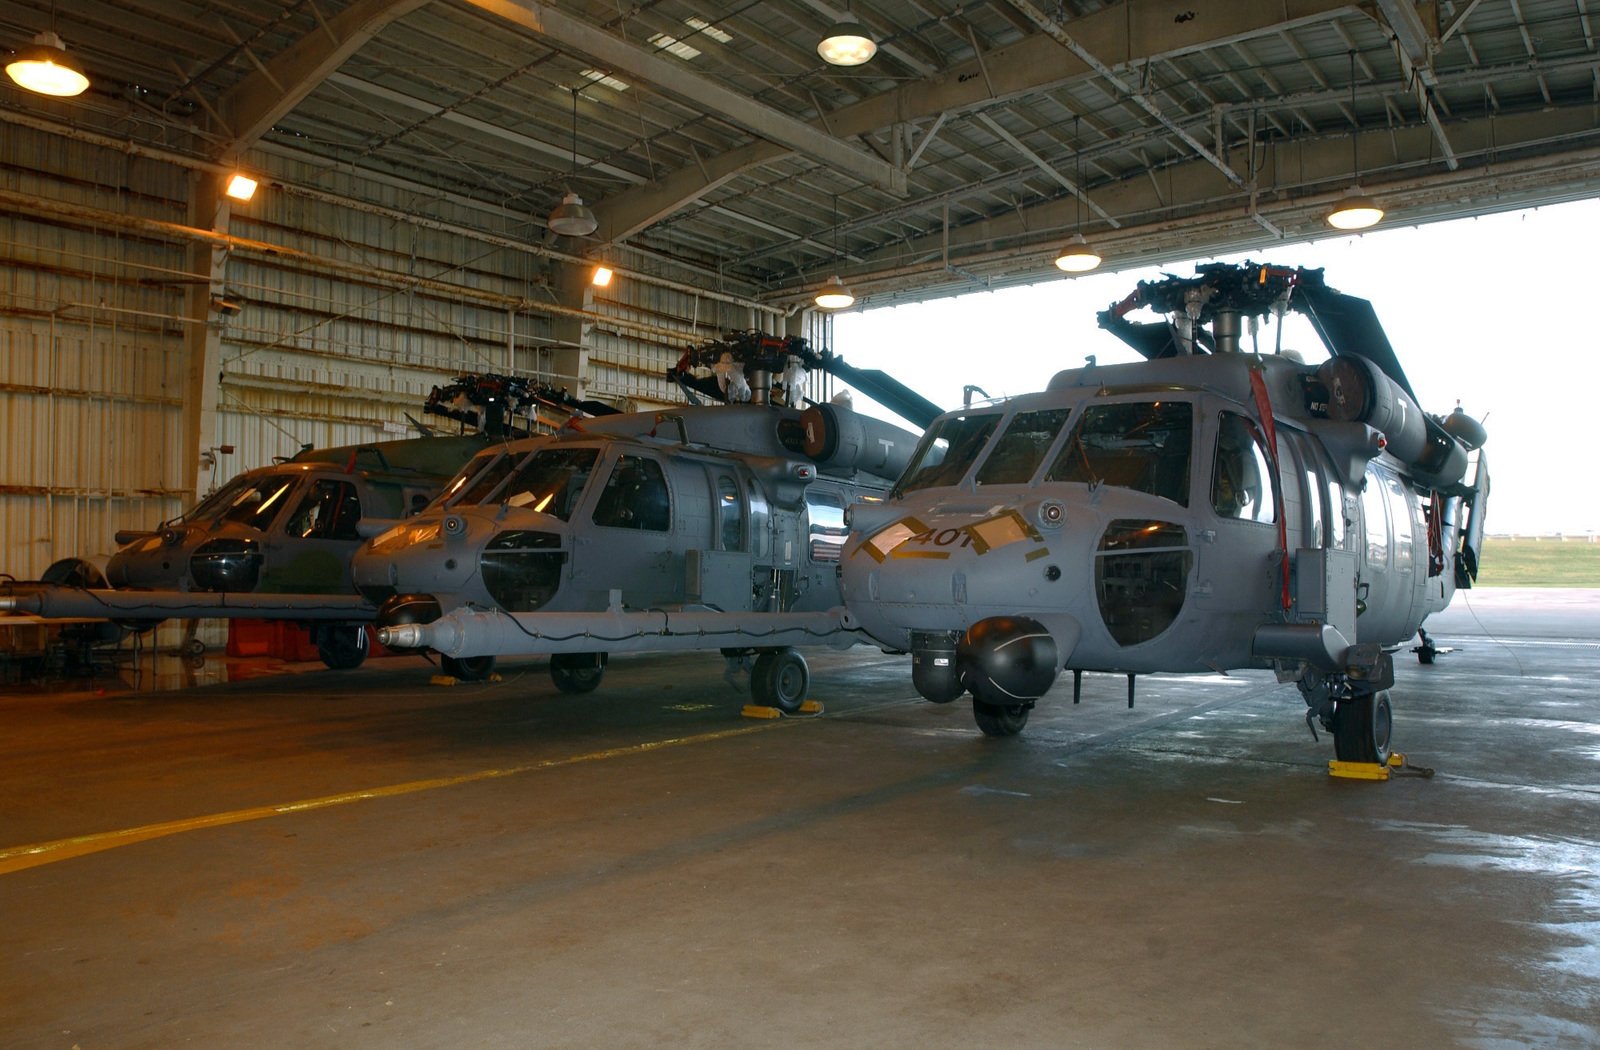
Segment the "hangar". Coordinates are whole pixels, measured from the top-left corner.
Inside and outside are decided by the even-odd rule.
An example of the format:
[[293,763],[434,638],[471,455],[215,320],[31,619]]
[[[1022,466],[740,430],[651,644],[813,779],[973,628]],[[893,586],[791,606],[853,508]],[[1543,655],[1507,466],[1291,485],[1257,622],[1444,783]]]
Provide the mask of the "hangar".
[[[470,371],[541,376],[581,396],[648,409],[676,402],[664,373],[686,346],[729,329],[830,338],[830,316],[814,304],[824,285],[849,288],[854,310],[1062,278],[1054,262],[1079,241],[1126,267],[1331,233],[1325,217],[1355,190],[1407,224],[1595,196],[1600,63],[1585,0],[825,3],[0,1],[2,42],[77,67],[86,90],[56,98],[5,81],[0,569],[33,578],[61,556],[109,554],[117,531],[170,519],[238,466],[408,429],[406,417],[441,380]],[[1320,783],[1268,805],[1283,766],[1231,765],[1236,733],[1205,717],[1256,699],[1148,697],[1197,743],[1185,760],[1143,749],[1129,727],[1090,731],[1092,761],[1061,773],[1081,732],[1062,725],[1017,766],[890,707],[836,705],[850,717],[790,748],[791,728],[705,741],[725,764],[676,761],[614,774],[629,749],[701,720],[699,694],[651,708],[665,674],[639,665],[635,702],[655,711],[644,738],[565,703],[531,714],[486,692],[435,706],[430,693],[286,733],[261,723],[311,712],[260,684],[174,701],[64,708],[93,744],[82,767],[46,708],[18,707],[19,786],[0,847],[460,777],[460,794],[396,792],[371,816],[236,823],[4,875],[18,990],[0,1018],[18,1045],[221,1043],[584,1045],[1006,1041],[1020,1046],[1347,1042],[1593,1043],[1593,805],[1580,746],[1587,724],[1571,686],[1550,682],[1539,718],[1508,719],[1527,734],[1506,758],[1577,755],[1531,784],[1492,767],[1461,772],[1474,799],[1503,808],[1494,830],[1437,818],[1422,796],[1393,812]],[[817,50],[842,22],[876,53],[835,66]],[[136,723],[170,729],[173,748],[143,766]],[[349,733],[393,750],[364,752],[348,778],[336,766]],[[1450,956],[1435,978],[1415,973],[1408,952]],[[74,927],[74,900],[121,944]],[[292,1013],[236,1006],[263,988]],[[1316,934],[1257,951],[1303,918]],[[1463,925],[1484,904],[1499,944]],[[1500,799],[1526,793],[1543,801],[1536,819]],[[256,182],[248,201],[226,193],[232,175]],[[1228,766],[1213,792],[1192,770]]]

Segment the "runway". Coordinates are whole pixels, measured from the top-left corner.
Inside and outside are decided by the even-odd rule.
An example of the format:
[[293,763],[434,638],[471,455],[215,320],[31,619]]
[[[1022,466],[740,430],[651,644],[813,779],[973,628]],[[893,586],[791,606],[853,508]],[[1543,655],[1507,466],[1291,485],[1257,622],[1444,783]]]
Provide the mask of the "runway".
[[1335,1047],[1600,1045],[1600,689],[1600,591],[1469,591],[1427,626],[1447,654],[1431,667],[1397,655],[1396,746],[1436,775],[1370,783],[1329,779],[1330,741],[1312,741],[1298,693],[1266,673],[1142,677],[1132,712],[1122,676],[1086,676],[1079,706],[1064,675],[1016,740],[982,738],[965,702],[933,706],[914,696],[908,659],[865,650],[808,652],[820,718],[746,721],[716,654],[614,658],[599,692],[578,698],[556,692],[539,660],[505,668],[503,682],[436,687],[419,658],[378,661],[356,672],[298,671],[180,690],[12,692],[0,697],[0,1043],[9,1048],[268,1047]]

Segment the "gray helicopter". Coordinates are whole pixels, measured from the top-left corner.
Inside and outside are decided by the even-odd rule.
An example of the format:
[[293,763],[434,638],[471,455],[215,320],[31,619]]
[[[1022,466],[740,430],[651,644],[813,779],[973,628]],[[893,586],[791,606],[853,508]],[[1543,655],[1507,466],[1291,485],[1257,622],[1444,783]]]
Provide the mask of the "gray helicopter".
[[909,419],[932,419],[940,409],[884,376],[851,368],[799,338],[744,331],[691,349],[672,371],[691,403],[679,408],[586,420],[557,433],[486,450],[471,461],[426,511],[376,537],[352,559],[355,586],[379,608],[379,640],[387,647],[436,650],[447,673],[466,680],[487,676],[497,655],[549,655],[553,682],[564,692],[596,689],[611,652],[711,647],[750,670],[752,695],[764,704],[794,711],[804,701],[810,673],[796,645],[851,644],[860,636],[844,625],[836,576],[849,504],[883,497],[917,442],[916,435],[833,402],[802,406],[808,375],[818,369],[841,375]]
[[146,629],[170,617],[282,619],[307,623],[321,660],[332,669],[353,668],[363,662],[368,650],[367,626],[377,612],[353,587],[348,561],[377,521],[391,524],[427,504],[471,456],[512,436],[525,436],[541,410],[557,411],[560,425],[573,416],[616,411],[600,404],[579,402],[564,391],[525,378],[475,373],[432,390],[422,412],[455,420],[464,432],[323,449],[305,448],[294,456],[237,475],[184,514],[146,530],[122,530],[114,536],[119,546],[102,569],[87,559],[67,557],[49,566],[38,583],[9,583],[0,597],[0,611],[15,610],[51,617],[107,617],[94,641],[116,642],[126,629]]
[[[1320,270],[1218,264],[1201,267],[1195,277],[1146,282],[1098,318],[1147,360],[1062,370],[1043,392],[948,413],[932,423],[886,502],[854,505],[841,568],[842,592],[855,622],[888,650],[911,653],[913,683],[924,698],[945,703],[971,692],[977,724],[986,735],[1015,735],[1062,669],[1073,669],[1075,702],[1084,670],[1127,674],[1130,707],[1137,673],[1269,668],[1296,684],[1308,706],[1307,725],[1329,729],[1341,761],[1386,763],[1390,752],[1393,649],[1420,633],[1419,658],[1430,663],[1436,651],[1421,624],[1476,578],[1489,486],[1483,428],[1458,409],[1442,418],[1423,414],[1369,302],[1329,289]],[[1289,309],[1306,315],[1332,356],[1316,366],[1284,353],[1246,351],[1240,335]],[[1133,323],[1127,314],[1148,306],[1168,319]]]

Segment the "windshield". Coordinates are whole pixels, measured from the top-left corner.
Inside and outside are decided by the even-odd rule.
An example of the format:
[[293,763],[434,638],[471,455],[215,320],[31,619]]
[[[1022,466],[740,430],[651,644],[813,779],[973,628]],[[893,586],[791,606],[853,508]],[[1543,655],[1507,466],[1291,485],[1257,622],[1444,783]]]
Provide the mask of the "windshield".
[[567,521],[581,498],[599,451],[595,448],[543,449],[525,460],[505,487],[499,502],[514,507],[526,507]]
[[296,484],[297,477],[279,474],[245,481],[241,484],[229,486],[197,508],[194,520],[198,520],[201,511],[226,521],[234,522],[264,531],[270,526],[286,501],[284,497]]
[[1069,417],[1069,407],[1017,413],[1003,431],[975,477],[978,485],[993,484],[1024,483],[1032,478]]
[[989,439],[1001,417],[999,413],[991,412],[978,415],[951,416],[935,424],[923,438],[894,492],[900,495],[921,489],[955,485],[964,477]]
[[446,501],[451,505],[462,506],[476,505],[490,500],[522,458],[513,452],[499,455],[485,467],[481,467],[456,499]]
[[430,504],[446,505],[454,501],[466,485],[481,473],[492,462],[507,455],[504,448],[493,448],[473,456],[444,489]]
[[1150,493],[1186,506],[1188,501],[1192,419],[1192,406],[1185,402],[1160,401],[1093,405],[1082,411],[1078,426],[1050,468],[1045,480],[1109,485]]

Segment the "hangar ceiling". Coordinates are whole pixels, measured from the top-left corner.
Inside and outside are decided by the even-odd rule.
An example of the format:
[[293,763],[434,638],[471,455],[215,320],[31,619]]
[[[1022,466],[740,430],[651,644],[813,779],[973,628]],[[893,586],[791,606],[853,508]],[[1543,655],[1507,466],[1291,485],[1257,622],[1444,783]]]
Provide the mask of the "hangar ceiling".
[[[436,0],[0,0],[0,42],[15,49],[52,23],[95,82],[88,94],[62,103],[6,94],[0,120],[180,158],[201,171],[238,162],[267,171],[276,157],[408,188],[421,215],[433,201],[481,202],[486,230],[538,239],[578,256],[625,244],[654,276],[783,308],[804,302],[828,275],[842,275],[867,307],[1050,279],[1061,242],[1081,231],[1114,266],[1130,266],[1325,234],[1322,216],[1356,179],[1389,210],[1389,221],[1406,224],[1596,195],[1600,187],[1600,66],[1593,0],[1375,0],[1371,3],[1042,0],[765,0],[736,3]],[[876,57],[859,68],[829,67],[816,56],[817,38],[848,9],[880,44]],[[594,207],[601,226],[590,238],[554,238],[543,219],[569,190]],[[316,193],[316,184],[278,185],[281,191]]]

